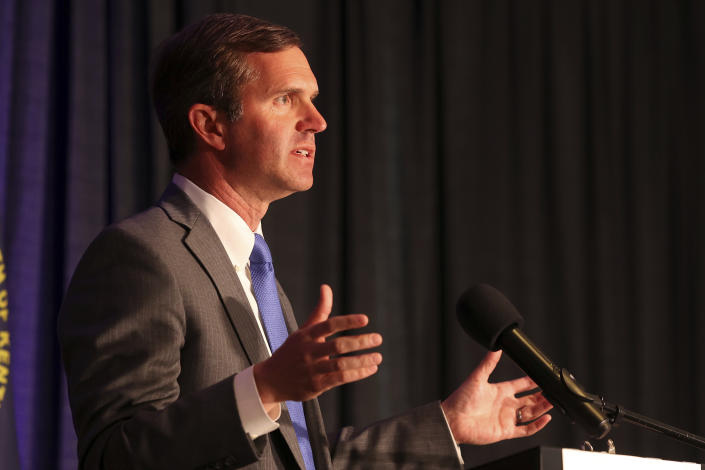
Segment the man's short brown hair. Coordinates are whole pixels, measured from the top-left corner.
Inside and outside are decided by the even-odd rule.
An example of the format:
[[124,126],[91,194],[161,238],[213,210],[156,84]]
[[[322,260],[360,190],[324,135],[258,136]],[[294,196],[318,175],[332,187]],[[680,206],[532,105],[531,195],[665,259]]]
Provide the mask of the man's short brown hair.
[[256,77],[246,61],[247,54],[255,52],[275,52],[291,47],[301,47],[301,41],[297,34],[288,28],[246,15],[226,14],[214,14],[206,17],[200,21],[185,28],[162,43],[155,56],[152,75],[152,96],[155,108],[169,147],[171,162],[176,165],[193,151],[195,136],[188,120],[188,111],[194,103],[206,104],[226,113],[227,118],[231,121],[238,119],[242,113],[242,106],[239,94],[243,85]]

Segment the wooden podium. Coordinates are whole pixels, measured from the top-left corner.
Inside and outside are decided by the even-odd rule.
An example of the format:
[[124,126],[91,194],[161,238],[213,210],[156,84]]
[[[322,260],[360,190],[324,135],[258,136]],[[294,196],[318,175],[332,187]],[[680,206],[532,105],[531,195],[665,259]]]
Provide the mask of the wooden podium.
[[700,464],[684,462],[676,462],[652,458],[646,458],[616,454],[611,454],[600,452],[588,452],[575,449],[566,449],[547,447],[538,447],[474,468],[474,470],[611,470],[703,470]]

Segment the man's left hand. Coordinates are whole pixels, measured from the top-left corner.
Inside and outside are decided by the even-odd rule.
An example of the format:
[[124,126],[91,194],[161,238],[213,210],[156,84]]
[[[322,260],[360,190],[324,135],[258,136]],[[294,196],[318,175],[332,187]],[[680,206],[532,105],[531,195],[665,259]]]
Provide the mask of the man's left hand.
[[464,382],[441,404],[456,442],[466,444],[489,444],[502,440],[532,435],[546,426],[551,419],[551,415],[545,414],[553,407],[540,392],[518,398],[514,395],[537,388],[536,384],[528,377],[499,383],[489,383],[489,377],[494,370],[501,356],[501,351],[488,353],[483,360]]

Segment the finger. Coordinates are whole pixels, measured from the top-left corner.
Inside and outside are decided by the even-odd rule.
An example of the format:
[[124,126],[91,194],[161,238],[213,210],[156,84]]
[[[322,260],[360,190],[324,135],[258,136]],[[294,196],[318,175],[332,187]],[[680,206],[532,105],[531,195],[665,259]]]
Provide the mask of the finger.
[[349,315],[337,316],[311,326],[308,333],[313,338],[318,339],[322,339],[333,334],[352,329],[360,328],[366,326],[369,320],[367,316],[363,314],[353,314]]
[[320,287],[320,292],[319,301],[316,307],[302,327],[306,327],[327,320],[332,310],[333,300],[333,292],[329,285],[323,283]]
[[517,399],[518,406],[532,406],[540,403],[544,404],[548,404],[549,402],[545,396],[540,392],[522,396]]
[[325,391],[338,386],[367,378],[377,372],[378,368],[376,365],[357,369],[351,369],[329,373],[324,375],[321,379],[322,391]]
[[524,407],[528,411],[529,420],[533,419],[542,415],[551,410],[554,406],[548,400],[541,396],[540,399],[535,400],[534,402]]
[[470,378],[475,381],[485,382],[489,381],[489,377],[494,370],[501,357],[501,350],[497,351],[492,351],[488,352],[480,363],[471,374]]
[[[522,402],[517,408],[517,424],[523,424],[528,423],[545,414],[553,408],[552,404],[543,398],[542,400],[537,400],[533,403],[529,402]],[[519,410],[521,413],[521,420],[519,423]]]
[[516,437],[523,437],[532,435],[536,433],[542,429],[550,422],[552,418],[550,414],[545,414],[536,420],[525,425],[519,426],[516,427]]
[[379,346],[382,342],[382,337],[377,333],[371,333],[355,336],[345,336],[336,338],[320,344],[314,351],[314,355],[319,356],[323,356],[340,355],[367,349]]
[[526,376],[520,378],[512,380],[506,382],[506,384],[510,386],[514,392],[515,395],[522,394],[528,394],[526,393],[534,391],[526,396],[540,392],[540,389],[536,383],[532,379]]
[[379,353],[372,353],[363,355],[340,357],[322,361],[316,364],[316,372],[322,374],[327,374],[335,372],[341,372],[349,370],[364,369],[381,364],[382,360],[382,355]]

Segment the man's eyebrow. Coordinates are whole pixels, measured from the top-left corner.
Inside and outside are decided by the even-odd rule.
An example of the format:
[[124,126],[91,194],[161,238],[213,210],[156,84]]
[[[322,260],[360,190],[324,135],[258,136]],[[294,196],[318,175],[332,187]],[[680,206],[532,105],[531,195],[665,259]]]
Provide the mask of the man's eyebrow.
[[[289,87],[291,88],[285,88],[277,90],[274,94],[305,94],[305,90],[302,88]],[[316,98],[319,94],[319,90],[315,90],[311,95],[312,100]]]

